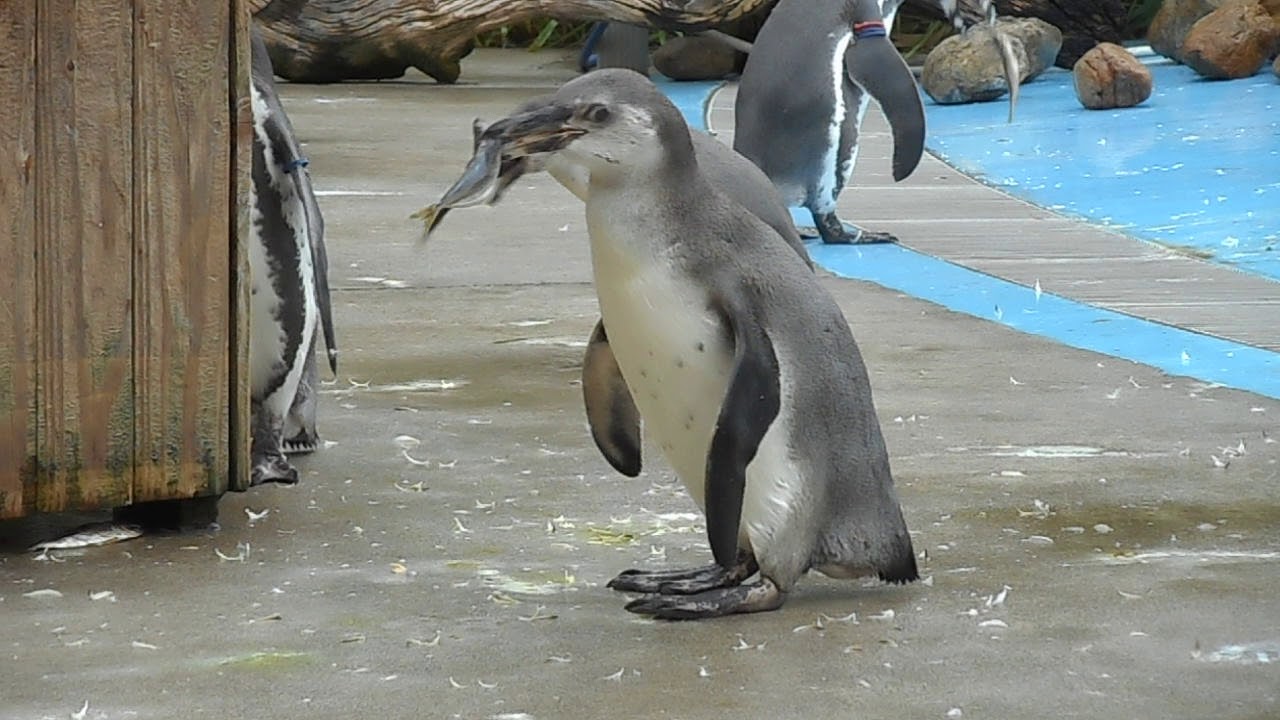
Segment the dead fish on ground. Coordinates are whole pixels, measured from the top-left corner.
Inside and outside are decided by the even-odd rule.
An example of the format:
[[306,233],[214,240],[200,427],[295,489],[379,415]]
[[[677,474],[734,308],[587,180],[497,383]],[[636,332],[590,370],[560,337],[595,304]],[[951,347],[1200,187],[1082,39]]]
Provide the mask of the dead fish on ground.
[[1019,95],[1022,67],[1015,52],[1012,35],[999,27],[995,3],[990,0],[960,0],[954,23],[957,30],[967,32],[985,26],[991,34],[1000,55],[1005,78],[1010,92],[1008,123],[1014,121],[1016,105]]
[[144,535],[143,528],[137,525],[108,522],[101,522],[81,526],[69,534],[53,540],[43,541],[32,546],[28,549],[33,552],[52,550],[62,550],[101,546],[133,539]]

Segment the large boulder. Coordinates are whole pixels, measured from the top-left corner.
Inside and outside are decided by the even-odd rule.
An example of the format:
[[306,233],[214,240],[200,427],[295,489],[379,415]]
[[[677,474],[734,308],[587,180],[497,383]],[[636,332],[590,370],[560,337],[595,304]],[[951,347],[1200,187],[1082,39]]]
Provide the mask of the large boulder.
[[[978,24],[965,33],[948,37],[930,52],[924,64],[921,81],[924,90],[936,103],[947,104],[988,101],[999,98],[1009,90],[999,49],[991,27]],[[1062,42],[1062,34],[1052,25],[1035,18],[999,18],[1000,31],[1010,35],[1015,56],[1019,61],[1021,81],[1033,80],[1054,62]]]
[[1273,16],[1261,0],[1227,0],[1221,6],[1201,19],[1191,28],[1182,46],[1183,61],[1203,76],[1212,79],[1235,79],[1253,76],[1280,48],[1280,18]]
[[1079,59],[1073,69],[1074,84],[1077,96],[1083,106],[1089,109],[1109,109],[1135,106],[1150,97],[1153,86],[1152,74],[1149,69],[1123,47],[1110,43],[1100,43]]
[[714,80],[724,78],[740,70],[741,63],[745,61],[745,56],[715,39],[701,36],[682,36],[669,39],[653,53],[653,63],[655,68],[664,75],[675,80]]
[[1200,20],[1221,6],[1224,0],[1164,0],[1149,27],[1147,38],[1149,44],[1155,52],[1181,63],[1185,62],[1182,53],[1183,44],[1192,27]]

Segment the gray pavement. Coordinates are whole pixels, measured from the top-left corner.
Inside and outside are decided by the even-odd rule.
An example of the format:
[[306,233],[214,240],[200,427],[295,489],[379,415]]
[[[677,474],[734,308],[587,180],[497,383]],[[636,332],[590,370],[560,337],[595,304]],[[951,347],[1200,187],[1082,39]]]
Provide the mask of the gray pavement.
[[[440,87],[425,81],[280,88],[294,125],[306,140],[326,219],[342,355],[340,378],[323,390],[321,432],[331,446],[301,461],[303,484],[226,496],[221,505],[221,530],[162,536],[38,560],[20,549],[63,518],[0,527],[1,718],[65,718],[89,705],[84,718],[728,718],[1212,718],[1258,720],[1280,716],[1280,447],[1280,402],[1164,374],[1140,365],[1072,349],[860,282],[823,278],[847,314],[868,365],[906,516],[927,581],[902,588],[807,577],[780,612],[689,624],[656,623],[631,616],[604,582],[624,568],[681,566],[708,560],[701,519],[660,456],[648,447],[646,473],[633,481],[612,473],[585,431],[577,378],[583,343],[597,315],[581,206],[546,177],[527,177],[500,207],[455,211],[426,250],[418,250],[411,212],[440,195],[469,157],[471,117],[497,118],[521,100],[574,75],[566,56],[478,51],[464,63],[464,86]],[[916,209],[921,218],[978,200],[997,215],[1009,199],[976,186],[955,197],[940,192]],[[59,597],[26,596],[48,588]]]

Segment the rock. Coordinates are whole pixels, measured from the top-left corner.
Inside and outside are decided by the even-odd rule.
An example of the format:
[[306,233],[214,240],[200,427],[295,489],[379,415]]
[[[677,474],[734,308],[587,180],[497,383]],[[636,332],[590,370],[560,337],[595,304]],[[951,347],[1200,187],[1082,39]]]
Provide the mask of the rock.
[[[925,91],[936,103],[947,104],[988,101],[999,98],[1009,91],[999,50],[989,26],[977,25],[965,33],[946,38],[927,56],[923,69],[921,83]],[[1055,27],[1035,18],[999,18],[1000,29],[1012,35],[1014,52],[1019,61],[1022,81],[1033,79],[1053,63],[1062,42],[1062,35]]]
[[1110,43],[1100,43],[1079,59],[1073,69],[1074,84],[1077,96],[1083,106],[1089,109],[1108,109],[1134,106],[1146,100],[1151,94],[1153,87],[1152,75],[1149,69],[1123,47]]
[[1148,29],[1147,41],[1155,52],[1181,63],[1185,61],[1182,54],[1182,49],[1186,36],[1198,21],[1219,7],[1225,0],[1164,0]]
[[1280,56],[1278,56],[1275,61],[1273,65],[1273,70],[1276,75],[1280,78]]
[[669,39],[653,53],[653,63],[655,68],[664,75],[675,80],[711,80],[724,78],[738,71],[741,63],[745,61],[745,56],[713,38],[697,36],[682,36]]
[[1275,17],[1257,0],[1227,0],[1221,6],[1198,21],[1187,35],[1181,50],[1185,62],[1203,76],[1212,79],[1235,79],[1253,76],[1280,48],[1280,18]]

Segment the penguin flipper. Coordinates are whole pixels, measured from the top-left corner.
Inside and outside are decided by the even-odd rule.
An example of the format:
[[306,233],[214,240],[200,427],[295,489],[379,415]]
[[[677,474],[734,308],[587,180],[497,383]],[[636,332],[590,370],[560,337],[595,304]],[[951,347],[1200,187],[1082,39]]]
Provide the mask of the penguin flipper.
[[726,568],[733,568],[737,558],[737,545],[746,480],[746,471],[767,431],[780,411],[781,397],[778,360],[771,340],[761,325],[755,321],[750,311],[729,300],[721,299],[720,312],[732,334],[734,354],[731,376],[715,427],[708,454],[705,478],[705,490],[708,539],[716,562]]
[[332,316],[330,289],[328,279],[327,251],[324,240],[324,224],[315,198],[308,170],[299,168],[292,173],[300,196],[304,204],[310,240],[319,322],[325,342],[327,361],[332,373],[336,376],[338,352]]
[[582,384],[586,413],[593,439],[604,457],[617,471],[628,477],[635,477],[641,472],[641,418],[614,356],[602,321],[598,321],[589,340],[583,363]]
[[860,38],[850,44],[845,54],[845,70],[849,78],[877,101],[890,123],[894,138],[893,173],[895,181],[901,181],[912,173],[922,159],[925,136],[925,114],[918,87],[909,67],[886,35]]

